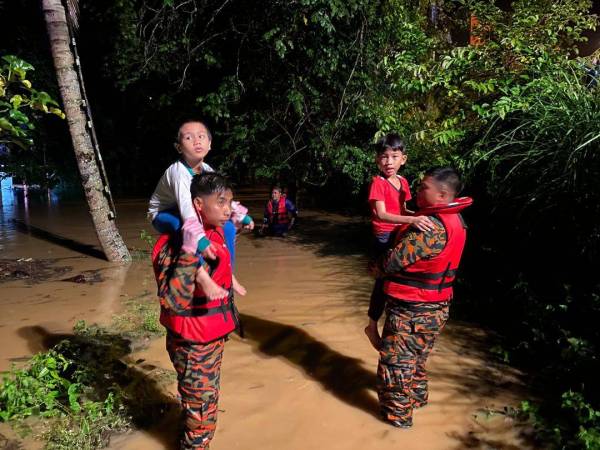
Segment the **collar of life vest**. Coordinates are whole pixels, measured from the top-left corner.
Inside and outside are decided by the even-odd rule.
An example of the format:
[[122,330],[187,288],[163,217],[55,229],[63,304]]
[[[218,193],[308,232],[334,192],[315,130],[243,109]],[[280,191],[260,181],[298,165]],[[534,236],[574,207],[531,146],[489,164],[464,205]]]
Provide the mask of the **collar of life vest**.
[[424,215],[447,214],[456,214],[460,212],[464,209],[472,205],[473,201],[472,197],[460,197],[455,199],[451,202],[446,204],[436,205],[421,209],[415,215]]

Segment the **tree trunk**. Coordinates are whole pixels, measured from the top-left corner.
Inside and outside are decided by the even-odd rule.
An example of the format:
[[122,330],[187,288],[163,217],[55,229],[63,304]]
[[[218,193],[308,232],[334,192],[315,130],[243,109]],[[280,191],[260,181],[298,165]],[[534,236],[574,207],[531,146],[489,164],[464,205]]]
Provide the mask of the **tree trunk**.
[[60,0],[42,0],[44,16],[50,41],[51,49],[61,95],[83,187],[98,238],[108,261],[130,261],[131,257],[118,231],[115,221],[104,193],[104,187],[100,173],[89,130],[86,127],[86,117],[82,109],[82,103],[81,89],[74,66],[74,60],[70,45],[70,36],[64,7]]

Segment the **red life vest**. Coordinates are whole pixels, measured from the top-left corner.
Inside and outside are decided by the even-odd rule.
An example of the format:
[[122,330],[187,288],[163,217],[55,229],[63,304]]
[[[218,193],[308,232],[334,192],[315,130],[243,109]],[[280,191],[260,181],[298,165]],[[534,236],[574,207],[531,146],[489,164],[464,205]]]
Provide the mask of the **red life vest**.
[[[435,215],[442,223],[447,233],[447,242],[441,253],[429,259],[422,259],[400,271],[386,277],[384,281],[384,292],[389,296],[403,301],[426,302],[442,302],[451,300],[453,296],[452,285],[455,279],[466,240],[466,228],[462,218],[458,213],[472,203],[472,198],[460,198],[450,204],[427,208],[419,214]],[[398,240],[403,237],[399,234]]]
[[278,203],[277,211],[273,211],[273,202],[271,199],[267,204],[266,208],[270,223],[284,224],[289,224],[289,218],[286,206],[286,197],[282,194]]
[[[239,325],[239,320],[236,308],[233,303],[232,274],[229,253],[225,245],[222,228],[206,230],[206,236],[216,249],[216,261],[209,271],[212,279],[219,285],[229,291],[229,296],[220,299],[208,300],[199,286],[195,288],[194,297],[188,309],[183,312],[175,312],[161,305],[160,323],[173,333],[189,341],[204,343],[208,343],[221,338],[234,331]],[[157,258],[164,246],[173,245],[168,234],[163,234],[159,238],[154,247],[152,254],[153,265],[157,276],[160,272],[160,267],[157,267]]]

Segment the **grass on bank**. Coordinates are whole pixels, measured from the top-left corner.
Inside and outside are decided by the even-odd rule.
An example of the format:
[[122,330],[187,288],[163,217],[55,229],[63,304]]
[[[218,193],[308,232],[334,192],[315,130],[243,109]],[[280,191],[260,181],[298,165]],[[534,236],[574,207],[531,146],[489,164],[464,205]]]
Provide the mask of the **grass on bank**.
[[114,318],[113,322],[106,328],[80,321],[74,326],[73,335],[56,344],[48,351],[34,355],[21,369],[14,366],[4,375],[0,385],[0,421],[9,422],[21,437],[34,433],[34,437],[45,441],[45,449],[70,450],[92,450],[107,446],[111,435],[136,427],[142,428],[157,422],[173,404],[163,385],[173,382],[173,374],[154,367],[149,371],[127,358],[134,348],[141,348],[152,338],[164,334],[158,320],[158,306],[148,290],[139,296],[126,300],[124,312]]

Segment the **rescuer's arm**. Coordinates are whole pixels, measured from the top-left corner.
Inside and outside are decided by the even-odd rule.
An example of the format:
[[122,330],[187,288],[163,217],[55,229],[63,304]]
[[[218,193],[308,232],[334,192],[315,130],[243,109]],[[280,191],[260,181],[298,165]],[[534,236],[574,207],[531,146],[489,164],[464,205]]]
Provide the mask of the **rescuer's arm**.
[[393,214],[386,211],[385,202],[380,200],[374,202],[375,215],[379,220],[396,224],[409,224],[422,231],[431,231],[434,227],[430,218],[426,216],[414,216]]
[[403,235],[396,245],[373,264],[372,270],[375,276],[379,277],[398,272],[420,260],[430,258],[440,253],[446,245],[447,238],[445,229],[439,220],[434,217],[431,217],[432,222],[435,226],[432,231],[411,230]]

